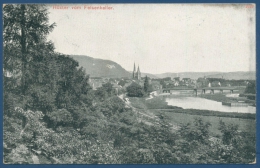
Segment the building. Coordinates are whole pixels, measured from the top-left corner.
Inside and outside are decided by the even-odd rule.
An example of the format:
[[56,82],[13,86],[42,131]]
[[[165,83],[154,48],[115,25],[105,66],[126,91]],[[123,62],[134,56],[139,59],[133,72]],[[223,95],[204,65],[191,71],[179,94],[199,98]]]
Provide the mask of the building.
[[135,64],[134,62],[133,77],[132,75],[133,79],[141,80],[141,74],[140,69],[138,64],[137,72],[136,69]]

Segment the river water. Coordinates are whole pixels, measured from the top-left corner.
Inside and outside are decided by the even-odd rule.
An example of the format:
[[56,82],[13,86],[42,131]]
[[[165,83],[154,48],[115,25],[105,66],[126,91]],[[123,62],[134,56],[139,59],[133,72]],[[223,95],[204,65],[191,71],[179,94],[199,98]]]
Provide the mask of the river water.
[[[223,103],[215,101],[202,98],[198,96],[199,97],[195,97],[192,92],[188,92],[177,91],[171,93],[173,94],[165,96],[165,100],[168,104],[169,105],[181,107],[185,109],[197,109],[208,110],[224,112],[229,112],[248,113],[256,113],[256,108],[252,106],[243,107],[227,106],[221,104]],[[228,96],[236,97],[238,95],[236,94],[228,94]]]

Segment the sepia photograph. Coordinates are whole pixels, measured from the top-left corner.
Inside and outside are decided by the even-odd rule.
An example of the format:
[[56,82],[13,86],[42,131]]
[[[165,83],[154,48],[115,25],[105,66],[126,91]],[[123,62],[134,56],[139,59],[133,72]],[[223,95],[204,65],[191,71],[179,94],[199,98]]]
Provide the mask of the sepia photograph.
[[106,4],[62,4],[10,4],[2,5],[3,11],[3,117],[3,164],[256,164],[256,18],[256,5],[251,3],[219,3],[175,4],[171,3],[121,4],[110,3]]

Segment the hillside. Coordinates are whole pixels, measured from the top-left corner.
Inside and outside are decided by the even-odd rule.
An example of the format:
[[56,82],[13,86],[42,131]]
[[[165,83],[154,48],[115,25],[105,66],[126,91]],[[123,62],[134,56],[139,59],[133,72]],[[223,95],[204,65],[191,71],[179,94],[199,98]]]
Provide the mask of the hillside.
[[247,72],[243,71],[239,71],[237,72],[186,72],[174,73],[170,73],[156,74],[156,76],[160,78],[171,77],[177,77],[177,76],[181,78],[186,78],[197,79],[200,77],[204,77],[204,76],[208,78],[222,78],[222,75],[224,79],[233,80],[231,79],[237,80],[241,79],[250,80],[255,80],[256,78],[256,73],[252,71]]
[[141,72],[141,76],[144,77],[146,76],[152,78],[160,78],[156,76],[156,75],[148,73]]
[[131,73],[130,73],[123,68],[118,64],[112,61],[108,60],[98,59],[87,56],[79,55],[71,55],[72,58],[79,62],[79,65],[83,67],[86,71],[86,73],[90,75],[92,77],[110,77],[114,78],[119,77],[119,78],[124,77],[130,77],[131,75]]
[[[146,76],[150,78],[160,78],[156,76],[156,75],[148,73],[141,72],[141,77],[146,77]],[[132,71],[128,71],[128,72],[132,74]]]
[[198,79],[200,77],[202,77],[210,75],[218,74],[221,72],[181,72],[179,73],[168,73],[156,74],[157,77],[161,78],[170,77],[174,78],[175,77],[185,78]]
[[222,78],[222,75],[224,79],[226,79],[233,80],[231,79],[237,80],[242,79],[251,80],[255,80],[256,78],[256,72],[252,71],[246,72],[241,71],[237,72],[230,72],[215,74],[206,76],[206,77],[211,78]]
[[[124,77],[131,77],[133,72],[127,71],[120,65],[110,60],[106,60],[94,58],[88,56],[78,55],[71,55],[72,58],[78,61],[80,66],[81,66],[85,69],[87,74],[90,74],[91,77],[110,77],[114,78],[119,77],[119,78]],[[172,78],[176,77],[185,78],[198,79],[199,77],[216,78],[222,78],[232,80],[232,79],[236,80],[240,79],[251,80],[255,80],[256,78],[256,73],[252,71],[247,72],[243,71],[239,71],[235,72],[190,72],[170,73],[154,74],[140,72],[144,78],[146,75],[151,78],[159,78],[172,77]]]

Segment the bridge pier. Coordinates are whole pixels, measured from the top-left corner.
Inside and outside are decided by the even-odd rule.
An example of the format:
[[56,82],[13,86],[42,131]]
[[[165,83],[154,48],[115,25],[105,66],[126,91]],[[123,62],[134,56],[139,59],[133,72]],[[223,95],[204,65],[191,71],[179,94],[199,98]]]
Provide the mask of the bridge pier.
[[195,94],[197,97],[197,89],[194,89]]
[[221,88],[220,93],[224,94],[223,93],[223,90]]
[[233,90],[230,90],[230,94],[234,93],[233,92]]
[[202,90],[202,94],[205,94],[205,91],[207,90],[203,89]]
[[214,94],[214,89],[211,89],[211,93]]
[[163,91],[162,89],[162,93],[171,93],[170,90],[168,90],[164,89]]

